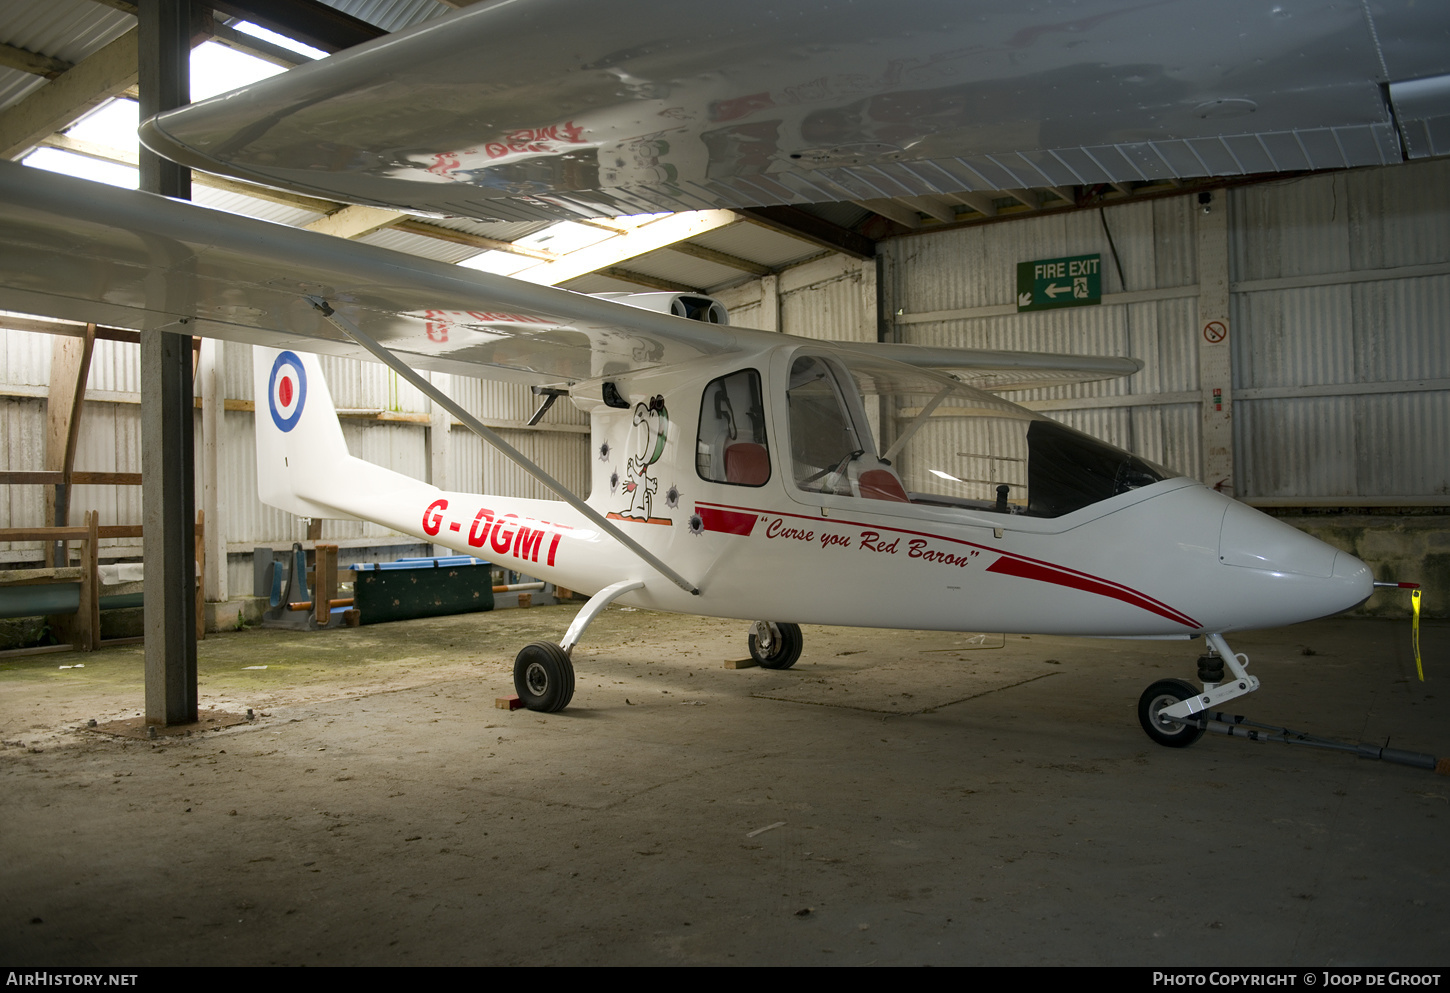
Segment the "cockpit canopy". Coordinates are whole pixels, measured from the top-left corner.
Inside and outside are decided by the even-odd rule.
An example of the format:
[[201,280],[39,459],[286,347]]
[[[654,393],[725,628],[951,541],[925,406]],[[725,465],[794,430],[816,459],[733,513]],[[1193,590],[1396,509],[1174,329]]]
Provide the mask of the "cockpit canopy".
[[799,351],[791,361],[785,398],[790,434],[791,482],[798,491],[905,503],[1052,518],[1068,514],[1102,500],[1178,474],[1021,407],[937,373],[845,353],[819,354]]

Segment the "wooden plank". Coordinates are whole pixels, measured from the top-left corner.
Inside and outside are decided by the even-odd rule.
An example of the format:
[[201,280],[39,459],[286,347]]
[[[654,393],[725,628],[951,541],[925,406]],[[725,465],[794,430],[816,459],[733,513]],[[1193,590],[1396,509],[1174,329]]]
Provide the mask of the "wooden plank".
[[[62,483],[46,492],[46,521],[55,526],[67,526],[69,522],[70,476],[73,469],[86,383],[94,346],[96,326],[90,322],[80,338],[60,336],[53,338],[49,393],[47,401],[47,431],[45,445],[46,469],[63,473]],[[53,550],[54,565],[65,565],[69,560],[69,550],[64,542],[58,542]]]
[[142,474],[138,472],[103,472],[82,471],[71,473],[71,482],[76,485],[142,485]]
[[79,567],[69,567],[59,568],[47,567],[45,568],[0,570],[0,587],[4,587],[58,583],[73,583],[81,580],[83,570]]
[[55,644],[57,645],[41,646],[6,650],[0,653],[0,658],[8,658],[71,651],[75,648],[69,644]]
[[0,470],[0,484],[7,485],[55,485],[64,482],[64,474],[59,471],[40,471]]
[[89,532],[83,527],[66,527],[60,528],[53,527],[49,528],[0,528],[0,541],[37,541],[80,540],[86,538]]
[[330,620],[331,601],[337,597],[337,569],[338,547],[334,544],[320,544],[316,546],[315,581],[313,586],[314,602],[314,620],[319,627],[326,626]]
[[0,113],[0,158],[14,159],[39,143],[45,136],[64,129],[89,111],[136,83],[138,59],[138,32],[132,29],[21,101]]
[[98,511],[91,510],[85,513],[85,524],[88,534],[82,554],[82,574],[79,607],[73,623],[74,633],[72,641],[80,650],[91,651],[99,647],[100,632],[98,557]]
[[103,539],[120,538],[138,538],[142,536],[142,525],[111,525],[99,527],[99,537]]
[[55,79],[75,66],[74,64],[40,53],[33,52],[7,44],[0,43],[0,66],[42,76],[48,79]]
[[[0,470],[0,485],[58,485],[65,481],[65,475],[61,470],[45,471]],[[129,472],[98,472],[80,471],[71,473],[70,482],[75,485],[141,485],[142,479],[141,473]]]

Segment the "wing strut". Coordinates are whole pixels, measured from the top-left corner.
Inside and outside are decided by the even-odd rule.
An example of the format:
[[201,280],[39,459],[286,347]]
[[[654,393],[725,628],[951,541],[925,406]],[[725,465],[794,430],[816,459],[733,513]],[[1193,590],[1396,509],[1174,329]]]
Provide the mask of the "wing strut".
[[353,323],[340,315],[321,297],[307,294],[306,299],[332,324],[417,388],[434,402],[439,404],[488,443],[522,468],[606,533],[613,537],[661,574],[692,595],[700,595],[699,589],[635,541],[494,432],[440,391],[390,351],[365,333]]

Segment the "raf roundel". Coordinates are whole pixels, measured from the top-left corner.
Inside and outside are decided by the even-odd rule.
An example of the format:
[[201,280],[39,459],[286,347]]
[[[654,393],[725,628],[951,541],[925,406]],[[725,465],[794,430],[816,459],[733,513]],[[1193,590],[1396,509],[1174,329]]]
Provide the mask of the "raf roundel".
[[269,404],[271,415],[277,427],[284,432],[289,432],[296,426],[303,410],[306,398],[306,376],[300,358],[292,351],[284,351],[277,358],[272,369],[269,385]]

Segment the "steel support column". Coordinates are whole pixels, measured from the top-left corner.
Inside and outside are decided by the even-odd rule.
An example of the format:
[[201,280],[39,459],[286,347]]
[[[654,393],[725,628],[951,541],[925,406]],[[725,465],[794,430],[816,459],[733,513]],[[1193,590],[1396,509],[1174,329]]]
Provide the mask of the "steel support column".
[[[166,725],[193,722],[197,719],[197,667],[195,609],[195,536],[193,372],[191,335],[152,330],[141,332],[141,370],[143,493],[143,551],[145,563],[145,691],[147,724]],[[189,102],[189,65],[192,16],[190,0],[141,0],[139,12],[139,109],[142,119]],[[190,199],[190,172],[142,148],[140,156],[140,189],[180,199]],[[164,280],[158,280],[153,292],[163,295],[172,292]],[[157,245],[155,251],[164,253],[167,246]]]

